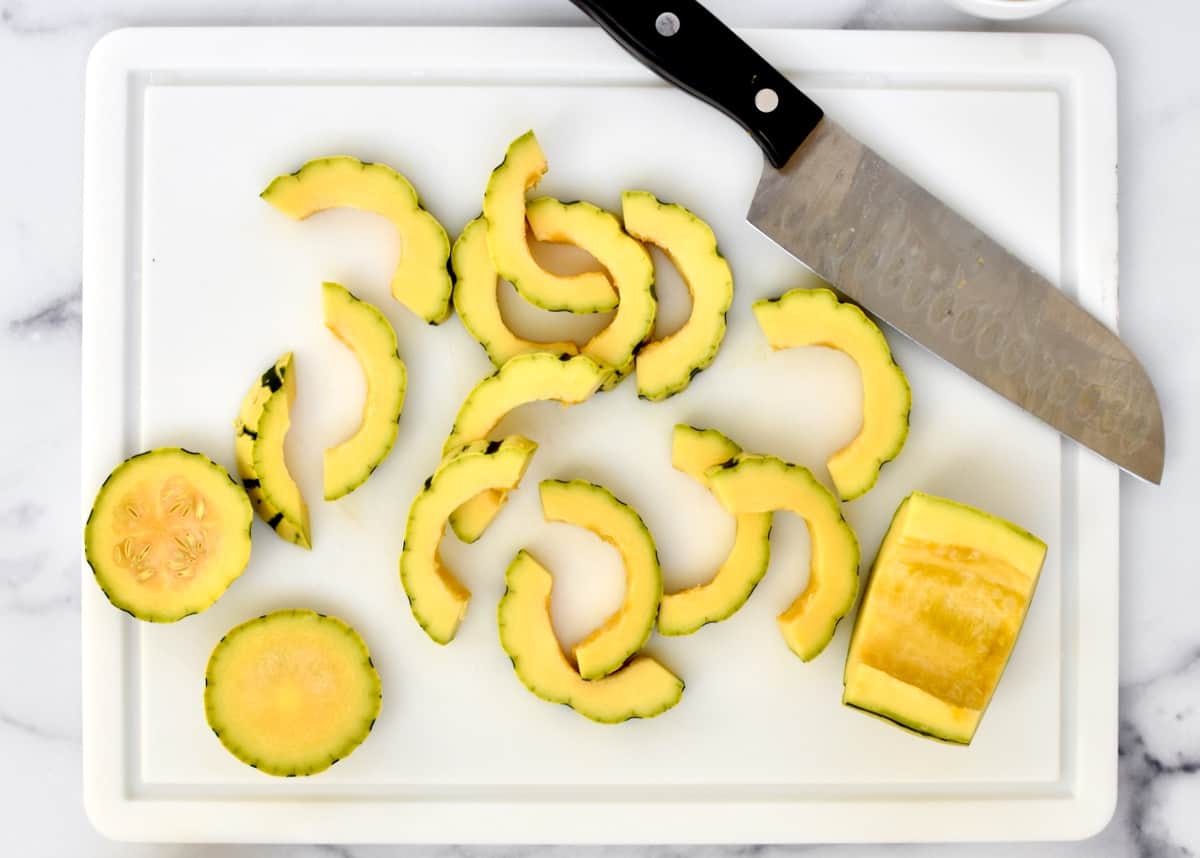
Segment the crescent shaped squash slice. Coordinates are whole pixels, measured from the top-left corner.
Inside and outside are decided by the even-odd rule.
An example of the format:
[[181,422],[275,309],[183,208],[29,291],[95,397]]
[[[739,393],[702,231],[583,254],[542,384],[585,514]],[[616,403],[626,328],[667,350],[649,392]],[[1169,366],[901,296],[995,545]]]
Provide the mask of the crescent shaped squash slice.
[[282,777],[309,776],[325,770],[354,751],[369,734],[381,709],[381,683],[366,645],[356,631],[340,619],[309,610],[280,610],[249,620],[224,635],[211,654],[206,668],[204,696],[207,722],[224,747],[239,760],[267,774]]
[[794,289],[775,299],[758,301],[753,306],[754,313],[771,347],[775,350],[806,346],[822,346],[843,351],[855,361],[861,373],[863,392],[863,417],[861,429],[854,439],[827,461],[830,477],[843,500],[852,500],[868,492],[876,483],[881,467],[900,453],[908,435],[911,392],[906,376],[893,359],[888,342],[878,327],[856,305],[840,302],[830,289]]
[[[609,376],[609,371],[585,356],[552,355],[545,353],[532,353],[513,357],[495,373],[479,382],[463,402],[443,449],[443,455],[448,455],[467,443],[485,439],[508,413],[521,406],[535,401],[556,400],[567,406],[583,402],[598,390]],[[451,525],[460,540],[471,544],[478,540],[504,503],[507,493],[501,490],[489,490],[474,497],[454,511],[450,518]]]
[[490,175],[483,201],[483,216],[487,223],[487,239],[492,260],[499,275],[510,282],[527,301],[546,310],[579,313],[605,312],[617,307],[617,293],[602,272],[587,272],[570,276],[555,275],[542,268],[532,256],[526,233],[526,192],[536,184],[547,170],[547,162],[534,133],[530,130],[510,143],[504,159]]
[[565,203],[544,197],[529,202],[526,214],[533,233],[539,241],[572,244],[594,256],[608,272],[619,297],[616,312],[609,324],[585,343],[579,352],[614,370],[603,389],[611,389],[634,368],[634,352],[652,332],[657,311],[657,302],[654,291],[654,272],[652,258],[642,245],[623,231],[619,220],[612,214],[584,201]]
[[255,512],[283,539],[306,549],[311,548],[309,511],[298,486],[289,472],[284,451],[285,438],[290,427],[290,411],[296,392],[291,352],[282,356],[257,379],[244,398],[235,426],[235,456],[238,472]]
[[360,425],[352,436],[324,453],[324,496],[327,501],[337,500],[361,486],[392,451],[406,394],[407,369],[399,354],[396,334],[389,321],[376,307],[358,298],[337,283],[327,282],[323,284],[324,322],[333,334],[353,351],[362,368],[366,383],[366,392]]
[[429,324],[439,324],[449,316],[452,285],[448,264],[450,245],[446,231],[433,215],[421,206],[417,192],[405,177],[387,165],[363,162],[350,156],[333,156],[308,161],[294,173],[278,176],[259,195],[280,212],[295,220],[301,220],[326,209],[348,207],[377,214],[392,223],[400,236],[401,254],[390,284],[393,296]]
[[454,455],[443,461],[414,500],[410,508],[399,566],[400,578],[414,617],[431,639],[440,644],[447,644],[453,639],[465,613],[471,593],[441,561],[439,547],[450,513],[471,497],[490,488],[513,489],[518,485],[537,447],[534,442],[519,436],[512,436],[500,441],[479,441],[466,445]]
[[692,298],[692,310],[687,320],[676,332],[642,347],[637,357],[636,368],[639,397],[653,401],[665,399],[686,389],[694,377],[713,362],[726,334],[726,315],[733,299],[733,281],[731,269],[719,250],[715,236],[709,225],[687,209],[677,204],[665,204],[646,191],[629,191],[622,194],[622,210],[625,229],[635,238],[658,246],[678,269]]
[[159,448],[133,456],[114,469],[99,489],[84,529],[84,554],[99,587],[114,606],[143,621],[171,623],[209,608],[243,572],[250,558],[252,513],[248,497],[223,467],[203,455],[178,448]]
[[[769,565],[772,512],[751,512],[736,514],[734,541],[725,559],[708,582],[663,596],[658,621],[658,630],[662,635],[674,636],[691,634],[706,624],[728,619],[741,608],[765,574]],[[710,468],[734,459],[743,452],[738,445],[716,430],[696,428],[681,424],[674,427],[672,443],[672,465],[711,490],[711,485],[706,474]]]
[[839,503],[806,469],[769,456],[745,455],[708,470],[707,477],[712,488],[724,506],[735,514],[772,512],[778,510],[792,512],[805,520],[810,534],[811,553],[808,583],[804,590],[778,618],[780,630],[790,649],[805,662],[818,656],[832,638],[838,621],[853,607],[858,588],[860,551],[856,536],[841,514]]
[[498,278],[487,247],[487,223],[481,216],[468,223],[453,246],[451,257],[455,278],[453,298],[455,310],[467,331],[483,348],[494,365],[498,368],[511,358],[523,354],[541,352],[573,355],[579,352],[573,341],[549,342],[530,341],[514,333],[504,321],[497,298]]
[[630,719],[655,717],[676,705],[682,697],[684,682],[652,657],[637,656],[618,670],[600,679],[586,681],[567,660],[555,635],[550,616],[550,601],[553,582],[551,574],[525,551],[520,551],[506,571],[506,589],[497,610],[500,643],[510,658],[518,678],[534,695],[549,702],[564,704],[585,717],[601,723],[619,723]]
[[603,487],[581,480],[569,481],[545,480],[539,486],[544,516],[547,521],[572,524],[589,530],[620,553],[625,570],[626,590],[621,607],[573,649],[580,676],[586,680],[598,679],[616,671],[644,646],[654,627],[662,596],[662,575],[654,540],[638,513]]

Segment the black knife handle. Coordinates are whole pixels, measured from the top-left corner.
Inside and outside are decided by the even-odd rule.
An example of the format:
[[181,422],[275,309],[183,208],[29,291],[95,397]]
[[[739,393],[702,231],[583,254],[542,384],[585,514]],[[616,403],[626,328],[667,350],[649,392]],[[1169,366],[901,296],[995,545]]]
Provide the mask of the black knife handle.
[[771,163],[780,169],[823,117],[823,110],[696,0],[571,0],[631,53],[660,76],[725,112],[751,134]]

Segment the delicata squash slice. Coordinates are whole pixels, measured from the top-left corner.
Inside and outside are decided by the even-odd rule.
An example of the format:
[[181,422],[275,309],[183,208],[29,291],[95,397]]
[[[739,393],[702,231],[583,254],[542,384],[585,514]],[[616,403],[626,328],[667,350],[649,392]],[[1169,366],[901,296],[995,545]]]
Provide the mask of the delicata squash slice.
[[201,454],[175,447],[154,449],[131,457],[114,469],[99,489],[84,529],[84,554],[97,583],[113,605],[141,620],[152,622],[173,622],[209,608],[243,572],[250,558],[252,511],[247,496],[223,467]]
[[399,563],[400,578],[414,617],[431,639],[440,644],[447,644],[453,639],[465,613],[471,593],[443,563],[439,554],[439,546],[450,514],[467,500],[485,490],[496,488],[511,490],[518,485],[537,447],[534,442],[519,436],[511,436],[501,441],[478,441],[468,444],[441,464],[414,500],[408,515],[404,543]]
[[450,245],[446,231],[433,215],[421,206],[417,193],[410,182],[396,170],[381,163],[366,163],[349,156],[334,156],[310,160],[293,173],[278,176],[259,195],[280,212],[295,220],[302,220],[325,209],[348,207],[380,215],[396,226],[401,242],[401,255],[390,284],[393,297],[430,324],[438,324],[449,316],[452,283],[448,268]]

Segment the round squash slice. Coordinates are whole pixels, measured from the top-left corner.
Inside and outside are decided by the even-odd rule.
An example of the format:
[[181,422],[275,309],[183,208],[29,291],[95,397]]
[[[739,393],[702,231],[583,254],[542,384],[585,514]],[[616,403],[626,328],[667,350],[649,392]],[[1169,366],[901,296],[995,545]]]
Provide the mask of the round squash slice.
[[470,592],[441,561],[439,547],[450,514],[467,500],[490,488],[513,489],[518,485],[537,447],[534,442],[519,436],[512,436],[501,441],[479,441],[467,445],[454,455],[444,460],[414,500],[410,509],[399,566],[401,581],[414,617],[431,639],[440,644],[448,644],[455,635],[467,608]]
[[553,580],[549,572],[525,551],[520,551],[506,572],[506,591],[499,604],[498,619],[500,641],[522,683],[535,695],[546,701],[564,704],[585,717],[601,723],[616,723],[635,718],[652,718],[675,706],[682,697],[684,682],[654,659],[639,655],[614,673],[593,681],[584,680],[563,654],[551,622],[550,603]]
[[654,540],[638,513],[603,487],[581,480],[568,482],[549,480],[540,483],[540,496],[546,521],[574,524],[589,530],[617,549],[621,555],[626,574],[626,592],[621,608],[575,647],[574,652],[580,675],[586,680],[598,679],[616,671],[645,645],[653,629],[662,597],[662,575]]
[[663,400],[687,388],[692,378],[712,363],[726,333],[726,315],[733,298],[733,282],[730,267],[719,251],[713,231],[704,221],[682,206],[662,203],[646,191],[630,191],[622,195],[622,206],[625,228],[634,238],[660,246],[679,271],[692,298],[692,311],[687,321],[675,333],[646,345],[639,352],[636,365],[639,396],[649,400]]
[[357,748],[371,731],[381,708],[381,680],[362,637],[342,620],[309,610],[280,610],[246,622],[227,633],[212,651],[206,670],[204,698],[207,722],[226,749],[241,761],[265,773],[277,776],[306,776],[324,771]]
[[605,312],[617,306],[618,296],[604,274],[592,271],[570,276],[555,275],[542,268],[533,257],[526,236],[526,192],[537,183],[547,170],[546,159],[532,131],[528,131],[510,144],[504,160],[493,171],[488,182],[483,204],[483,216],[487,222],[487,239],[492,260],[499,275],[510,282],[527,301],[546,310],[585,313]]
[[306,549],[311,547],[309,511],[298,486],[288,470],[284,452],[285,438],[290,427],[290,410],[296,394],[291,352],[285,354],[257,379],[244,398],[235,426],[235,457],[239,474],[253,507],[263,521],[282,538]]
[[327,282],[323,284],[324,315],[327,327],[356,354],[363,371],[367,389],[360,426],[354,435],[324,453],[324,496],[327,501],[336,500],[348,494],[365,482],[391,451],[398,433],[398,425],[406,393],[406,367],[399,354],[395,331],[384,315],[374,306],[361,300],[337,283]]
[[511,358],[523,354],[539,352],[573,355],[578,353],[578,346],[572,341],[550,342],[530,341],[515,334],[504,321],[497,296],[498,278],[487,247],[487,222],[480,216],[468,223],[454,244],[451,257],[456,280],[453,294],[454,306],[465,328],[484,349],[492,363],[498,368]]
[[290,218],[302,220],[325,209],[347,207],[382,215],[396,227],[401,241],[401,256],[391,282],[392,295],[417,315],[432,325],[445,321],[449,314],[452,284],[447,265],[450,249],[449,239],[444,229],[434,216],[421,206],[418,195],[409,181],[394,169],[380,163],[365,163],[349,156],[334,156],[309,161],[295,172],[275,178],[259,196]]
[[[479,382],[463,402],[443,450],[444,457],[471,442],[485,439],[505,416],[516,408],[535,401],[556,400],[566,405],[581,403],[596,392],[610,375],[609,371],[586,356],[555,355],[544,353],[532,353],[513,357],[495,373]],[[477,541],[503,505],[507,493],[501,490],[489,490],[474,497],[454,511],[450,518],[451,527],[460,540],[469,543]]]
[[98,584],[112,604],[139,619],[152,622],[172,622],[202,611],[214,603],[245,568],[250,557],[252,513],[249,499],[225,469],[203,455],[178,448],[159,448],[129,458],[112,472],[99,489],[84,531],[85,556]]
[[[771,512],[738,514],[735,518],[736,526],[734,541],[726,558],[709,582],[663,596],[658,621],[660,634],[674,636],[691,634],[704,625],[727,619],[740,609],[767,571],[770,557]],[[672,465],[711,490],[706,473],[710,468],[736,458],[742,451],[738,445],[715,429],[703,430],[681,424],[674,427],[672,446]]]
[[843,351],[855,361],[861,372],[863,392],[863,421],[858,435],[827,461],[828,473],[843,500],[852,500],[868,492],[876,484],[881,466],[899,454],[907,438],[911,405],[911,392],[906,376],[893,359],[888,342],[878,327],[856,305],[840,302],[830,289],[793,289],[777,299],[756,301],[752,309],[773,350],[806,346],[822,346]]
[[581,353],[614,370],[613,375],[605,382],[605,390],[613,387],[634,368],[634,352],[653,331],[657,310],[657,302],[654,291],[654,268],[650,255],[642,245],[624,232],[615,216],[587,202],[579,201],[565,204],[550,198],[539,198],[528,203],[526,214],[535,237],[540,241],[573,244],[595,257],[608,271],[619,297],[616,313],[608,325],[594,336],[580,349]]
[[792,512],[805,520],[809,530],[811,549],[809,579],[806,588],[778,618],[781,633],[791,650],[805,662],[815,658],[832,639],[837,623],[852,608],[857,594],[860,553],[856,536],[843,517],[837,500],[806,469],[769,456],[745,455],[709,469],[707,473],[709,484],[724,506],[736,515],[781,510]]

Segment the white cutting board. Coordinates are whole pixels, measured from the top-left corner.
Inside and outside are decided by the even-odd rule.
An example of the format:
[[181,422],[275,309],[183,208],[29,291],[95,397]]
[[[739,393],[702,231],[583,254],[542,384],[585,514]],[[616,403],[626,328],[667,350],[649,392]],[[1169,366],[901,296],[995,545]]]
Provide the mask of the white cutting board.
[[[913,488],[948,495],[1021,523],[1051,545],[1039,588],[1004,680],[971,748],[950,747],[914,737],[838,704],[849,620],[817,661],[803,665],[783,644],[773,618],[803,587],[809,541],[800,521],[778,516],[770,573],[735,618],[682,639],[653,638],[647,648],[687,680],[682,704],[659,719],[604,727],[531,696],[517,680],[497,640],[494,613],[507,561],[526,545],[556,573],[554,623],[565,645],[578,640],[620,603],[622,574],[615,553],[584,531],[541,522],[536,481],[580,476],[606,485],[641,512],[657,540],[669,590],[704,580],[727,551],[733,525],[708,493],[669,467],[670,427],[678,421],[720,428],[746,447],[807,465],[828,484],[823,461],[854,434],[860,417],[858,372],[844,356],[815,348],[771,355],[749,309],[752,300],[810,283],[801,267],[743,222],[762,159],[750,138],[720,114],[660,82],[594,29],[121,30],[99,43],[89,65],[87,110],[83,472],[85,507],[106,472],[129,453],[170,443],[204,451],[232,468],[232,419],[251,381],[285,349],[296,352],[299,395],[287,454],[313,511],[314,551],[302,552],[257,523],[248,571],[210,611],[168,627],[138,623],[110,608],[83,568],[85,796],[92,821],[114,838],[161,840],[496,842],[947,840],[1084,837],[1104,825],[1116,799],[1117,471],[894,333],[888,335],[913,387],[912,434],[871,494],[845,507],[869,560],[897,503]],[[411,619],[396,568],[408,505],[435,463],[459,402],[490,366],[456,319],[429,328],[387,295],[398,239],[379,218],[343,210],[292,223],[257,198],[267,181],[313,157],[344,153],[391,164],[408,176],[453,236],[479,209],[484,182],[513,136],[536,129],[552,167],[540,191],[616,209],[623,188],[644,188],[694,209],[712,225],[736,275],[729,334],[716,363],[683,394],[659,405],[637,401],[632,382],[572,410],[542,403],[517,412],[500,427],[542,442],[526,481],[484,539],[470,548],[447,536],[444,555],[475,593],[464,625],[452,646],[434,646]],[[1074,36],[747,31],[746,37],[834,116],[1112,324],[1116,313],[1115,91],[1111,59],[1096,43]],[[305,606],[343,616],[367,639],[383,677],[384,711],[365,745],[328,772],[310,779],[274,780],[235,761],[204,725],[202,677],[209,650],[229,627],[270,609]],[[365,486],[335,505],[320,501],[320,453],[355,426],[364,389],[353,357],[322,327],[319,282],[333,278],[382,308],[396,326],[410,381],[396,450]],[[528,334],[592,330],[598,322],[524,310],[505,285],[505,305]],[[680,281],[658,255],[664,323],[687,314]]]

